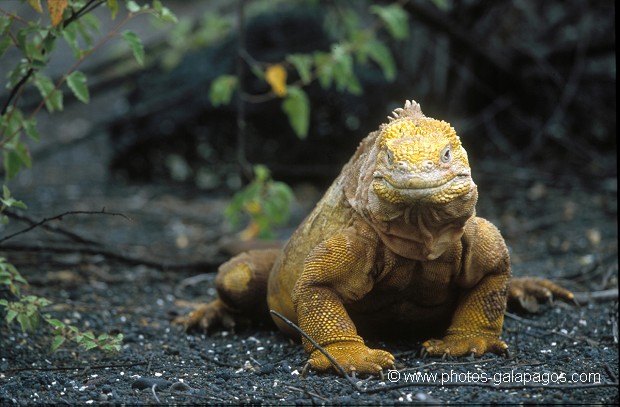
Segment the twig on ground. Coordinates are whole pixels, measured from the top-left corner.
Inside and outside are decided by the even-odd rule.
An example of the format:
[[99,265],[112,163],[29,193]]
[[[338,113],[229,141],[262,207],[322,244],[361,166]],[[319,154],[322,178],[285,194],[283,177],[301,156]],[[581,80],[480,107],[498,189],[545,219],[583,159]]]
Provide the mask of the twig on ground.
[[505,317],[512,319],[521,323],[529,325],[534,327],[545,328],[545,325],[539,322],[520,317],[512,313],[506,312],[505,313]]
[[[34,228],[39,226],[46,230],[63,235],[78,243],[88,244],[100,246],[101,243],[87,238],[65,229],[58,226],[49,225],[40,223],[43,221],[37,221],[30,217],[24,214],[19,214],[5,209],[4,214],[10,218],[27,223]],[[3,238],[3,240],[7,240],[12,237],[10,236],[7,238]],[[20,234],[25,232],[21,231]]]
[[155,401],[159,404],[161,403],[156,393],[157,383],[154,383],[151,388],[151,392]]
[[306,339],[329,360],[337,371],[353,386],[356,391],[363,391],[363,389],[356,383],[354,379],[349,376],[341,365],[321,346],[299,327],[294,323],[279,313],[273,310],[270,310],[270,313],[274,315],[280,319],[296,331]]
[[[131,221],[131,219],[125,215],[121,213],[110,212],[106,212],[104,207],[101,211],[68,211],[58,215],[49,218],[45,218],[40,221],[35,223],[24,229],[4,237],[0,239],[0,245],[4,242],[19,235],[26,233],[51,221],[56,220],[62,220],[63,217],[71,215],[78,215],[82,214],[91,215],[97,215],[102,214],[110,216],[119,216]],[[12,212],[6,211],[4,212],[9,216],[14,215]]]
[[619,295],[619,291],[617,287],[611,289],[599,291],[587,292],[574,293],[574,297],[579,303],[583,304],[593,300],[602,301],[606,301],[618,299]]
[[74,253],[84,255],[100,255],[110,260],[114,260],[129,265],[142,265],[162,271],[183,270],[198,270],[212,269],[220,263],[206,261],[202,262],[186,263],[166,263],[127,255],[104,248],[78,247],[47,246],[35,245],[7,245],[5,244],[0,246],[0,251],[27,252]]
[[292,386],[286,386],[286,388],[287,388],[294,391],[302,392],[311,397],[318,398],[318,399],[323,401],[324,402],[330,402],[330,399],[322,396],[318,394],[315,392],[308,391],[307,389],[304,389]]

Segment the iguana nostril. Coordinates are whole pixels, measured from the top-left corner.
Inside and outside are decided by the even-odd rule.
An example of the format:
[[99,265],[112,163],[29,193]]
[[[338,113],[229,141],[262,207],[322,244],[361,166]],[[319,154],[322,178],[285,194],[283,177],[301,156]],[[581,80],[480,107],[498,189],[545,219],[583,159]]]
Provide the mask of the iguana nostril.
[[404,161],[398,161],[396,164],[396,168],[401,171],[408,171],[410,170],[410,166]]

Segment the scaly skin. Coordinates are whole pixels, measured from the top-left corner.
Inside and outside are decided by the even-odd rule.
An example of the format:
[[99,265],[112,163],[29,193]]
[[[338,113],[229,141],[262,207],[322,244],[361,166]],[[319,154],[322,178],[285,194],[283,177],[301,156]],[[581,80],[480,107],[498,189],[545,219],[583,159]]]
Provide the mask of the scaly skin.
[[[417,103],[407,102],[404,109],[397,109],[388,122],[363,140],[352,158],[312,212],[297,229],[282,251],[257,252],[235,258],[221,267],[217,281],[219,299],[200,308],[181,322],[206,328],[222,321],[229,323],[239,314],[253,314],[255,318],[266,316],[266,308],[262,299],[266,294],[268,307],[287,317],[330,353],[347,372],[376,373],[393,365],[394,357],[386,351],[368,348],[358,330],[374,336],[390,333],[428,338],[440,334],[442,339],[430,339],[423,343],[425,352],[434,356],[482,355],[487,352],[503,353],[508,347],[500,338],[508,295],[519,298],[530,296],[542,299],[552,296],[571,299],[571,293],[546,280],[516,280],[513,287],[508,287],[511,273],[508,251],[499,231],[489,222],[474,215],[478,189],[472,179],[467,156],[453,128],[446,122],[425,117]],[[316,370],[329,370],[332,363],[304,338],[303,346],[310,355],[309,365]],[[297,334],[287,325],[274,317],[276,325],[291,336]]]

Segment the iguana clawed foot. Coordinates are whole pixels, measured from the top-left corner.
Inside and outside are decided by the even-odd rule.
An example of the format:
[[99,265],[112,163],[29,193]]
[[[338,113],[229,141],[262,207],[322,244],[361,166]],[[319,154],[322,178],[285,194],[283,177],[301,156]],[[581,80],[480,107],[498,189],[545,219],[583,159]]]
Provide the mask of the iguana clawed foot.
[[443,358],[450,356],[454,356],[458,357],[472,355],[476,357],[480,357],[486,353],[504,354],[509,346],[499,338],[490,336],[474,335],[449,334],[442,339],[430,339],[423,343],[422,354],[423,357],[427,355],[434,356],[440,356]]
[[221,325],[228,329],[234,328],[235,324],[235,319],[231,313],[226,308],[220,300],[218,299],[207,304],[202,304],[188,314],[174,319],[172,323],[179,325],[183,325],[187,331],[195,329],[206,331],[210,328],[216,325]]
[[[382,370],[394,366],[394,356],[389,352],[377,349],[372,349],[359,342],[337,342],[325,346],[324,348],[347,373],[352,375],[357,374],[381,374]],[[324,371],[333,367],[328,358],[317,349],[312,352],[308,361],[307,367],[319,371]],[[305,372],[308,369],[304,368]]]
[[539,312],[539,303],[547,303],[551,302],[555,299],[561,299],[568,302],[572,302],[576,304],[573,293],[548,280],[543,278],[527,277],[521,278],[513,278],[510,282],[508,294],[508,304],[510,308],[527,311],[533,313]]

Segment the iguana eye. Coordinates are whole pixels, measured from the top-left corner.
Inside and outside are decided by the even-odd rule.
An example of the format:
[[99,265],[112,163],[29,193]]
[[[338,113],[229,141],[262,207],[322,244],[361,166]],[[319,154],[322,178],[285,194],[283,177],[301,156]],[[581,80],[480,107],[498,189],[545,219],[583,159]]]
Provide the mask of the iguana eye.
[[442,151],[440,155],[440,158],[443,163],[447,163],[451,161],[452,157],[451,151],[451,147],[452,146],[448,145]]

